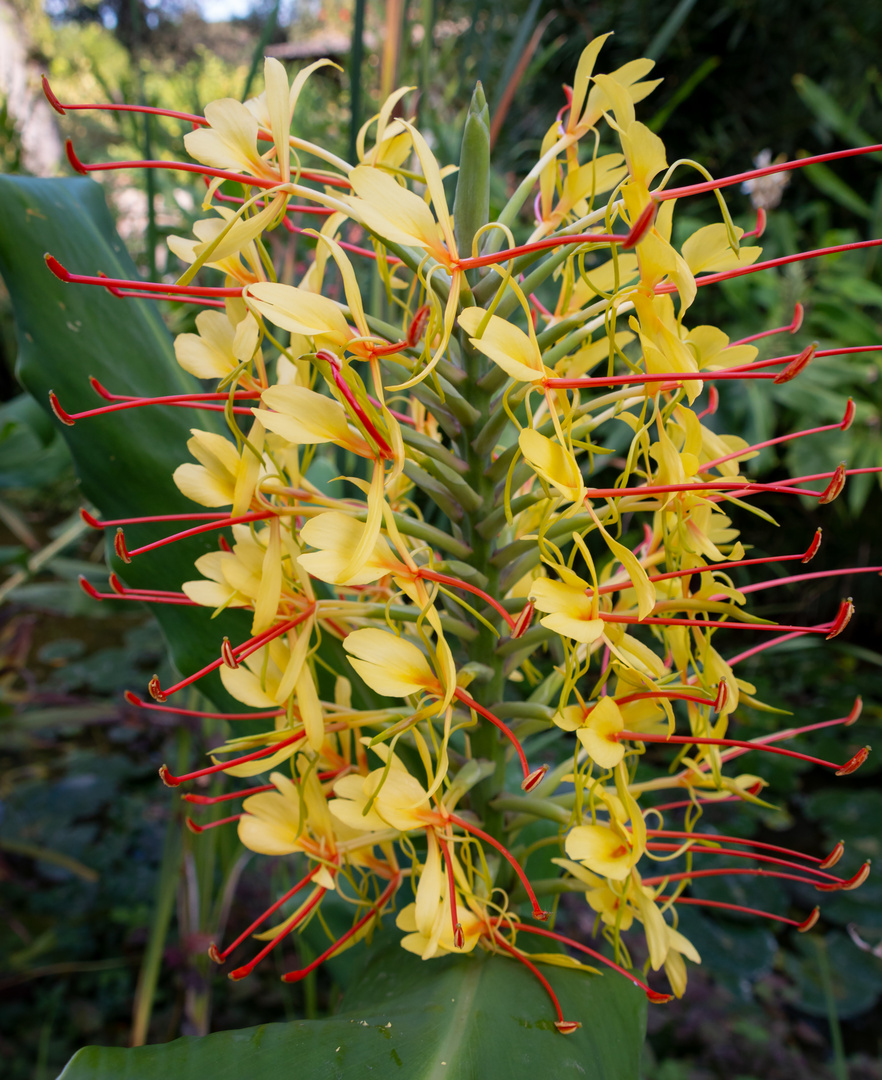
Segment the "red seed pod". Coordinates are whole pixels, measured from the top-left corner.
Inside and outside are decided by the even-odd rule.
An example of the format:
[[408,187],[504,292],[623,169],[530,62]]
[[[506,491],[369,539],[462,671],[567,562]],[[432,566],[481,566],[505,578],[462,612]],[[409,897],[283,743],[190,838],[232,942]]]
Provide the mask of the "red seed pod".
[[809,547],[806,551],[801,560],[803,564],[808,563],[815,555],[821,546],[822,534],[822,529],[818,528]]
[[49,391],[50,406],[55,416],[63,423],[67,426],[73,426],[75,422],[73,418],[62,408],[54,391]]
[[841,431],[845,431],[849,429],[853,421],[856,411],[856,407],[852,398],[849,398],[840,428]]
[[829,869],[838,863],[844,853],[845,849],[844,841],[840,840],[835,846],[827,857],[818,864],[820,869],[825,870]]
[[562,1021],[555,1021],[554,1027],[562,1034],[567,1035],[572,1034],[582,1026],[581,1022],[561,1020]]
[[124,563],[128,564],[132,561],[126,546],[125,538],[123,529],[121,527],[117,529],[114,539],[114,549],[116,554]]
[[818,500],[820,505],[825,505],[830,503],[837,498],[844,488],[846,476],[846,463],[842,461],[835,471],[827,487]]
[[818,347],[818,342],[814,342],[805,348],[801,353],[788,363],[786,367],[773,378],[773,384],[779,384],[789,382],[804,370],[813,359]]
[[548,765],[546,764],[536,769],[527,776],[521,783],[522,790],[529,792],[536,788],[545,776],[548,771]]
[[515,621],[511,630],[511,636],[513,639],[520,638],[525,632],[531,623],[535,609],[532,602],[528,602]]
[[854,606],[851,596],[841,602],[840,607],[835,620],[826,636],[826,640],[830,640],[842,633],[847,626],[854,612]]
[[858,751],[848,762],[835,772],[836,776],[848,775],[856,771],[866,760],[869,754],[871,747],[865,746]]
[[844,722],[844,726],[850,726],[854,724],[862,713],[862,699],[859,694],[856,698],[851,710]]
[[812,929],[818,921],[820,914],[820,909],[817,905],[805,920],[798,924],[797,929],[799,933],[804,933]]
[[221,648],[221,655],[224,665],[231,669],[237,669],[239,665],[228,637],[224,637]]

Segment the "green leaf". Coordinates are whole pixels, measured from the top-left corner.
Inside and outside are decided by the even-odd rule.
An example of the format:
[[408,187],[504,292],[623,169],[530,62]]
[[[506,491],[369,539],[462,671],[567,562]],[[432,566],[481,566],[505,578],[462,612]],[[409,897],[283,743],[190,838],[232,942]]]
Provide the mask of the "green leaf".
[[[174,357],[171,338],[152,302],[117,298],[100,288],[62,283],[47,270],[43,256],[48,250],[71,271],[132,279],[138,274],[115,231],[100,186],[84,178],[53,180],[0,175],[0,271],[11,296],[19,345],[17,377],[38,403],[49,414],[48,392],[54,389],[68,413],[106,404],[89,388],[88,375],[93,375],[115,393],[150,396],[199,391],[199,384],[180,369]],[[190,459],[185,445],[191,426],[222,431],[215,413],[201,412],[195,421],[184,409],[149,407],[96,417],[67,428],[51,417],[72,453],[84,498],[110,519],[141,515],[192,512],[199,509],[180,493],[170,478],[177,464]],[[248,637],[248,621],[238,613],[227,613],[211,622],[206,609],[152,605],[179,671],[189,673],[216,659],[225,633],[236,643]],[[151,552],[126,566],[113,559],[116,572],[133,587],[178,590],[182,582],[197,576],[192,564],[199,555],[217,547],[215,532]],[[168,535],[179,525],[137,525],[125,529],[129,549]],[[218,704],[230,702],[216,676],[199,685]]]
[[831,169],[823,164],[816,163],[811,165],[806,165],[803,170],[810,181],[819,191],[852,212],[867,219],[872,218],[873,212],[869,204]]
[[642,991],[620,976],[611,974],[601,977],[547,965],[542,968],[560,998],[565,1018],[583,1021],[583,1027],[567,1037],[554,1030],[552,1005],[538,981],[515,960],[497,956],[477,955],[424,962],[395,946],[373,952],[361,978],[344,998],[344,1012],[325,1020],[275,1024],[134,1049],[89,1047],[76,1054],[58,1080],[149,1080],[174,1076],[174,1080],[262,1080],[280,1077],[400,1077],[404,1080],[508,1080],[527,1076],[603,1080],[638,1080],[647,1002]]

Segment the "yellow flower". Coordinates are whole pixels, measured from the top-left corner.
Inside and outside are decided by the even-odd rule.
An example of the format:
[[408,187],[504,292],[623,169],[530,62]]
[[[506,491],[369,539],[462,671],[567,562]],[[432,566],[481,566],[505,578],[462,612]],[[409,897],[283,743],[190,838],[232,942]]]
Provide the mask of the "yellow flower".
[[384,744],[373,748],[388,766],[371,771],[367,776],[350,775],[341,778],[334,785],[335,798],[329,804],[330,812],[339,820],[356,830],[381,830],[392,828],[404,833],[445,823],[443,816],[433,809],[426,791],[417,779],[410,774],[398,758]]
[[267,429],[280,435],[294,445],[309,445],[329,442],[367,458],[375,458],[375,453],[360,433],[350,425],[345,410],[337,401],[302,386],[289,384],[284,386],[273,386],[264,391],[260,398],[270,409],[255,408],[251,411]]
[[532,582],[529,597],[538,611],[548,613],[540,620],[542,625],[555,632],[584,644],[592,644],[604,634],[605,625],[599,614],[597,598],[586,594],[589,584],[570,570],[563,581],[556,581],[546,578],[538,578]]
[[198,334],[186,333],[176,336],[174,344],[176,358],[181,367],[198,378],[209,379],[225,379],[240,363],[251,359],[257,346],[258,328],[256,321],[249,313],[237,324],[232,323],[227,314],[212,310],[199,312],[195,319]]
[[301,555],[298,560],[301,567],[314,577],[333,584],[361,585],[373,582],[389,574],[402,574],[410,576],[408,568],[395,556],[384,538],[378,535],[373,548],[355,575],[346,578],[342,576],[355,554],[364,532],[364,525],[345,514],[335,511],[327,511],[308,520],[300,530],[300,538],[306,543],[319,550]]
[[586,711],[582,706],[569,706],[557,713],[554,718],[555,725],[566,731],[573,731],[592,759],[603,769],[613,769],[622,759],[626,750],[614,736],[625,728],[624,720],[617,702],[610,696],[604,696],[592,707]]
[[[240,453],[229,439],[214,433],[191,429],[192,438],[188,440],[187,448],[200,464],[187,463],[178,467],[173,474],[174,481],[183,494],[198,504],[209,507],[232,506],[231,516],[240,516],[250,506],[259,477],[262,461],[247,445]],[[264,427],[257,420],[249,435],[249,442],[259,454],[263,449]]]
[[411,641],[380,629],[364,628],[350,633],[344,640],[343,645],[349,655],[349,662],[371,689],[384,696],[401,697],[422,692],[438,697],[444,697],[445,693],[438,678],[424,653]]
[[585,864],[589,870],[614,881],[624,881],[642,853],[633,844],[631,834],[612,820],[610,825],[596,824],[576,826],[566,835],[565,850],[570,858]]

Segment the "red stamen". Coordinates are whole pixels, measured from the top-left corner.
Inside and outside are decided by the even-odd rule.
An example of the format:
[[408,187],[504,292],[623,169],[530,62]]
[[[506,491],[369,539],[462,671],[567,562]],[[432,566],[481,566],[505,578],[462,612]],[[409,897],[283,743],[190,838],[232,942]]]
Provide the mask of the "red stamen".
[[187,709],[176,706],[157,704],[145,701],[127,689],[124,693],[125,700],[131,705],[149,710],[173,713],[183,716],[189,716],[201,718],[232,720],[246,720],[268,718],[273,718],[284,715],[286,711],[284,708],[243,713],[224,713]]
[[726,462],[743,457],[747,454],[768,447],[795,440],[806,436],[823,433],[833,430],[847,430],[853,420],[855,409],[853,399],[850,398],[842,421],[837,422],[780,436],[747,446],[742,449],[704,463],[700,467],[700,471],[703,473]]
[[[743,851],[719,847],[697,846],[693,845],[688,849],[691,854],[699,854],[718,855],[741,859],[749,859],[758,862],[787,867],[811,874],[815,874],[825,879],[837,881],[832,875],[826,874],[812,866],[802,866],[800,863],[750,851]],[[659,842],[648,842],[647,851],[678,851],[683,848],[683,844]]]
[[58,419],[67,426],[74,426],[75,419],[62,408],[54,391],[50,390],[49,395],[50,405],[53,412]]
[[738,345],[746,344],[765,337],[774,335],[785,332],[794,333],[801,327],[804,316],[804,307],[800,302],[796,302],[794,309],[794,317],[791,323],[787,326],[777,328],[765,331],[743,338],[731,343],[733,346]]
[[809,365],[814,358],[818,348],[818,342],[813,342],[808,346],[780,372],[775,377],[773,381],[776,384],[782,384],[790,381],[794,378],[805,368]]
[[818,528],[812,541],[812,542],[806,552],[800,561],[805,564],[811,560],[820,548],[822,537],[822,529]]
[[423,305],[417,310],[412,319],[406,336],[407,344],[411,347],[415,347],[421,339],[430,315],[430,305]]
[[198,824],[189,816],[185,818],[185,824],[189,831],[195,834],[200,834],[210,829],[237,821],[244,815],[240,813],[235,815],[208,823],[202,825]]
[[814,886],[820,891],[851,891],[861,886],[867,879],[869,875],[871,866],[870,860],[866,860],[865,862],[853,877],[836,885],[827,885],[821,884]]
[[702,870],[683,870],[683,874],[661,874],[657,877],[643,878],[643,885],[650,886],[661,885],[670,881],[689,881],[693,879],[709,877],[722,877],[726,874],[730,874],[734,877],[768,877],[781,878],[786,881],[798,881],[803,885],[810,885],[817,889],[824,891],[835,891],[842,888],[838,882],[834,885],[828,885],[824,882],[811,878],[801,877],[797,874],[787,874],[782,870],[768,870],[755,866],[744,867],[740,866],[725,866],[714,869]]
[[[874,239],[801,252],[716,273],[702,275],[694,279],[696,287],[717,283],[768,269],[801,261],[806,261],[828,255],[854,250],[862,250],[882,245],[882,238]],[[677,292],[677,285],[672,282],[658,286],[653,290],[656,295]]]
[[741,240],[757,237],[758,238],[762,236],[765,230],[767,219],[766,210],[759,206],[756,210],[756,224],[753,230],[742,234]]
[[[346,251],[374,260],[379,258],[376,251],[345,241],[337,239],[337,244]],[[299,235],[312,231],[294,225],[286,215],[282,221],[283,226],[290,234]],[[387,263],[392,266],[402,265],[402,259],[392,255],[387,255]],[[332,214],[334,210],[321,208],[323,214]],[[306,209],[297,207],[293,209],[304,211]],[[234,200],[242,203],[245,200]],[[255,205],[261,206],[260,202]]]
[[654,200],[661,201],[703,193],[781,172],[789,171],[802,168],[807,165],[852,157],[882,151],[882,144],[852,148],[811,156],[754,169],[717,180],[707,181],[671,189],[658,190],[652,193]]
[[[783,585],[791,584],[809,580],[814,580],[865,573],[882,573],[882,566],[871,566],[869,567],[861,567],[841,568],[773,579],[740,587],[738,591],[748,594]],[[711,600],[717,600],[723,598],[724,594],[717,594]]]
[[519,950],[514,947],[500,934],[494,929],[492,933],[493,941],[526,967],[537,979],[546,991],[552,1002],[558,1018],[554,1026],[563,1034],[570,1034],[579,1028],[581,1024],[575,1021],[564,1021],[559,1001],[553,989],[548,981],[535,965]]
[[[73,147],[72,141],[69,137],[66,141],[66,152],[71,168],[84,175],[96,171],[113,171],[127,169],[152,169],[189,172],[209,177],[240,183],[244,186],[271,189],[279,188],[283,182],[278,178],[266,178],[253,175],[243,174],[186,162],[155,160],[137,160],[84,164],[77,156]],[[350,188],[348,179],[325,174],[307,171],[301,171],[299,175],[301,180],[306,180],[330,186]]]
[[447,878],[451,919],[455,946],[459,949],[463,948],[464,942],[464,933],[458,918],[458,907],[456,897],[456,889],[453,863],[451,858],[447,840],[436,834],[436,838],[443,855]]
[[722,628],[771,632],[782,630],[804,633],[829,634],[830,624],[812,627],[780,624],[767,624],[741,623],[722,620],[684,619],[651,617],[641,619],[637,616],[624,615],[600,612],[600,617],[603,621],[620,624],[692,626],[703,628]]
[[820,909],[817,905],[805,920],[798,925],[797,928],[798,932],[804,933],[812,929],[818,921],[820,914]]
[[214,796],[209,796],[190,793],[186,793],[181,796],[182,800],[198,805],[213,805],[222,802],[246,797],[251,795],[275,790],[274,784],[267,784]]
[[462,270],[467,270],[507,261],[523,254],[575,244],[621,244],[624,250],[633,247],[641,240],[652,225],[657,208],[651,201],[641,213],[627,234],[584,233],[549,237],[540,240],[506,249],[487,255],[459,259],[456,263],[456,267]]
[[300,882],[289,890],[269,907],[240,934],[223,952],[219,952],[214,944],[210,947],[209,954],[214,962],[222,964],[228,956],[268,918],[273,914],[295,895],[309,884],[322,867],[320,863],[312,869]]
[[282,981],[286,983],[294,983],[300,981],[330,957],[365,925],[379,914],[385,904],[391,897],[397,889],[400,883],[400,875],[396,875],[375,903],[370,907],[369,911],[317,958],[302,969],[288,972],[282,975]]
[[[573,389],[647,383],[659,383],[670,384],[671,390],[684,381],[698,381],[711,383],[715,381],[729,381],[747,378],[756,380],[775,379],[777,374],[763,373],[763,369],[795,360],[804,354],[799,353],[746,364],[732,368],[713,371],[650,373],[632,373],[616,376],[588,376],[568,378],[546,378],[540,381],[543,387],[553,389]],[[874,345],[815,351],[814,356],[819,358],[834,355],[848,355],[867,352],[876,352],[882,349],[881,345]]]
[[125,539],[124,533],[122,528],[117,528],[114,538],[114,549],[117,557],[127,564],[131,563],[131,556],[127,549]]
[[511,632],[510,636],[514,639],[520,638],[530,626],[535,610],[535,608],[532,602],[528,602],[514,621],[511,627]]
[[865,746],[858,751],[846,764],[836,771],[835,776],[849,775],[858,769],[866,760],[870,751],[871,747]]
[[[64,423],[72,425],[74,421],[104,414],[152,405],[180,406],[211,411],[225,411],[227,406],[219,402],[229,402],[231,396],[225,393],[175,395],[144,398],[114,395],[111,404],[72,414],[63,411],[55,394],[50,393],[50,401],[55,412]],[[236,393],[232,400],[252,400],[260,397],[259,392]],[[233,406],[232,412],[238,415],[252,415],[249,408]],[[98,391],[102,397],[108,397],[109,393],[103,387]],[[213,404],[216,400],[220,404]]]
[[714,415],[717,411],[720,399],[718,390],[712,382],[708,387],[708,404],[706,408],[696,416],[700,420],[709,415]]
[[[767,564],[774,562],[785,562],[799,560],[804,563],[808,562],[816,553],[820,546],[822,530],[818,528],[811,543],[805,554],[796,554],[783,556],[771,556],[733,561],[722,564],[703,565],[686,570],[673,571],[649,576],[648,581],[655,582],[717,571],[724,567],[727,571],[732,568]],[[601,595],[630,588],[632,584],[628,578],[620,582],[612,583],[601,586],[598,591]],[[639,489],[627,489],[633,491]]]
[[532,916],[541,921],[546,921],[550,914],[542,910],[523,869],[515,858],[501,842],[474,825],[445,810],[445,816],[453,823],[469,833],[478,837],[495,848],[509,863],[515,871],[528,896],[533,907]]
[[845,850],[844,842],[840,840],[835,846],[828,856],[819,863],[820,868],[825,870],[831,868],[839,862]]
[[115,574],[111,576],[111,584],[115,591],[108,593],[101,593],[81,574],[78,579],[81,588],[94,600],[100,601],[107,600],[123,600],[170,605],[193,606],[198,606],[182,593],[167,593],[163,591],[139,590],[129,590],[123,588]]
[[296,919],[273,939],[248,963],[228,973],[228,977],[233,981],[237,981],[248,976],[257,964],[299,925],[303,920],[319,903],[327,890],[320,886],[316,888],[315,895],[306,903]]
[[47,267],[57,278],[66,283],[98,285],[105,288],[111,285],[124,288],[135,289],[150,293],[162,293],[172,296],[219,297],[236,297],[242,295],[243,287],[184,286],[110,278],[97,275],[83,275],[70,272],[53,256],[47,253],[44,257]]
[[541,783],[548,771],[549,766],[545,764],[536,769],[527,777],[523,780],[521,786],[524,791],[528,793],[532,791]]
[[227,521],[229,516],[226,512],[194,513],[163,515],[154,515],[101,521],[84,508],[79,511],[81,517],[88,525],[97,530],[131,524],[151,523],[183,520],[187,521],[196,520]]
[[612,736],[616,741],[628,740],[653,743],[668,743],[678,745],[703,745],[739,748],[746,751],[759,750],[797,759],[832,769],[838,775],[844,775],[857,769],[866,759],[869,750],[860,751],[843,766],[821,759],[783,748],[770,746],[757,740],[741,740],[723,739],[691,735],[683,736],[644,733],[625,730],[617,732]]
[[826,636],[826,640],[830,640],[842,633],[850,621],[854,611],[854,606],[851,596],[841,602],[839,611],[834,622]]
[[519,636],[514,633],[516,622],[500,603],[484,591],[478,587],[454,577],[424,568],[419,568],[416,575],[417,577],[447,585],[452,588],[466,591],[481,598],[504,618],[511,631],[511,637]]
[[839,426],[841,431],[845,431],[849,429],[854,419],[856,411],[856,407],[853,399],[849,397],[847,404],[845,413],[840,425]]
[[663,1003],[672,1000],[672,995],[661,994],[652,990],[631,972],[606,957],[601,953],[581,943],[554,931],[521,923],[516,923],[518,932],[525,932],[552,939],[584,953],[592,958],[616,971],[633,983],[641,988],[654,1003]]
[[715,833],[702,833],[662,829],[647,830],[647,836],[666,838],[694,840],[717,843],[721,842],[768,851],[791,855],[804,860],[817,863],[821,870],[829,868],[828,861],[836,851],[825,859],[795,851],[786,847],[750,839]]
[[[801,932],[805,932],[802,928],[809,929],[817,922],[820,910],[817,906],[803,922],[762,910],[733,903],[689,897],[680,896],[673,899],[674,903],[695,906],[707,907],[754,915],[787,924],[796,928]],[[661,895],[655,898],[663,902],[670,901],[673,897]]]
[[223,663],[226,667],[234,670],[240,667],[234,653],[229,638],[225,636],[223,639],[221,649],[221,656]]
[[64,116],[67,111],[91,110],[121,112],[133,112],[152,115],[158,115],[170,118],[183,120],[197,126],[204,126],[209,123],[205,118],[192,114],[143,105],[119,104],[96,104],[86,103],[62,105],[57,98],[50,86],[47,76],[43,74],[42,79],[42,86],[45,97],[56,112]]
[[243,756],[219,763],[203,769],[179,776],[172,775],[164,763],[159,770],[160,777],[165,785],[169,787],[177,787],[182,783],[205,776],[224,771],[232,766],[243,764],[270,756],[282,749],[304,739],[306,734],[302,732],[286,739],[274,743],[270,746]]
[[[291,630],[313,614],[315,607],[314,602],[303,612],[294,618],[275,625],[260,634],[233,648],[232,652],[238,660],[245,659],[269,641]],[[158,676],[154,676],[148,685],[148,689],[155,700],[163,702],[170,696],[187,686],[197,681],[205,675],[221,666],[225,661],[220,657],[193,674],[181,680],[163,692],[160,686]]]
[[393,451],[362,407],[344,378],[340,363],[334,355],[325,351],[315,354],[328,363],[331,369],[335,384],[376,445],[383,457],[391,460],[394,456]]
[[820,505],[825,505],[830,503],[836,499],[843,490],[847,473],[845,462],[842,462],[837,468],[832,477],[828,486],[818,500]]
[[477,702],[461,688],[457,688],[454,693],[455,697],[468,707],[473,709],[499,729],[511,742],[519,758],[524,776],[523,783],[527,783],[534,774],[530,769],[524,752],[519,741],[509,727],[492,713]]
[[[237,524],[269,519],[282,513],[281,508],[277,511],[250,512],[236,517],[225,516],[220,520],[213,520],[207,524],[195,527],[137,548],[127,553],[129,557],[124,560],[130,562],[133,557],[189,537],[218,529],[222,529]],[[122,528],[117,531],[117,538],[122,538]]]

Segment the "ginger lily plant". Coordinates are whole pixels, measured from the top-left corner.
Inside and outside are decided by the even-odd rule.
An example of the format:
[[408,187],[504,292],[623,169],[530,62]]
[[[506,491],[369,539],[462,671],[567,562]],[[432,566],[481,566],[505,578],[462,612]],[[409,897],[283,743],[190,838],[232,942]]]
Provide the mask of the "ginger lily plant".
[[[495,220],[489,220],[489,113],[479,86],[465,124],[459,170],[438,164],[425,137],[399,114],[407,91],[397,91],[358,135],[359,161],[349,162],[297,136],[296,99],[314,64],[289,83],[281,64],[267,59],[265,93],[248,102],[214,101],[184,140],[194,162],[83,163],[67,145],[77,172],[139,167],[192,171],[206,176],[205,217],[169,246],[189,267],[176,284],[107,278],[98,267],[47,266],[63,281],[199,305],[195,332],[178,335],[174,351],[184,371],[213,384],[201,392],[139,399],[94,382],[106,404],[77,414],[52,401],[63,424],[149,405],[221,413],[228,433],[195,427],[174,483],[197,506],[190,515],[153,516],[178,531],[138,548],[128,546],[125,520],[87,520],[113,532],[116,553],[126,564],[189,535],[217,538],[178,591],[131,588],[115,574],[107,597],[251,613],[250,638],[220,643],[215,662],[169,686],[154,678],[141,707],[179,713],[178,694],[212,669],[243,708],[228,719],[262,719],[264,731],[231,738],[191,773],[161,776],[196,806],[232,802],[232,815],[193,829],[234,828],[251,851],[294,860],[299,880],[253,923],[209,952],[237,980],[321,915],[329,896],[350,909],[350,926],[315,959],[284,974],[293,982],[391,920],[404,947],[424,960],[482,949],[523,963],[549,993],[557,1030],[567,1035],[591,1017],[564,1015],[555,994],[553,966],[618,970],[659,1003],[686,990],[687,962],[711,964],[677,927],[682,905],[740,910],[806,931],[819,911],[766,912],[703,896],[702,878],[760,876],[801,882],[823,892],[860,886],[870,866],[842,878],[832,871],[843,849],[819,855],[718,832],[726,804],[768,805],[763,779],[732,764],[748,752],[799,758],[847,775],[868,755],[844,736],[838,761],[815,760],[790,747],[806,729],[791,725],[757,740],[738,739],[736,709],[757,692],[738,672],[742,661],[797,635],[837,636],[853,613],[850,597],[820,625],[775,625],[748,612],[748,593],[837,571],[809,572],[739,585],[744,572],[815,557],[821,529],[781,559],[753,557],[739,536],[769,491],[832,502],[854,469],[759,483],[744,472],[761,447],[719,430],[713,415],[729,381],[795,379],[817,349],[760,360],[756,344],[689,318],[699,287],[860,243],[761,262],[762,215],[750,233],[735,225],[722,195],[725,188],[805,164],[791,161],[716,181],[693,161],[668,162],[662,140],[637,119],[635,106],[655,88],[646,59],[605,74],[595,72],[603,37],[586,47],[565,103],[543,138],[540,157]],[[685,199],[714,191],[720,218],[676,242],[675,210]],[[574,939],[558,898],[583,893],[599,940]],[[306,233],[316,241],[310,264],[296,280],[284,263],[286,234]],[[549,846],[558,877],[531,880],[528,856]],[[197,781],[220,773],[230,780],[224,795],[200,795]],[[848,727],[859,715],[859,702],[826,725]],[[579,955],[527,948],[538,936]]]

